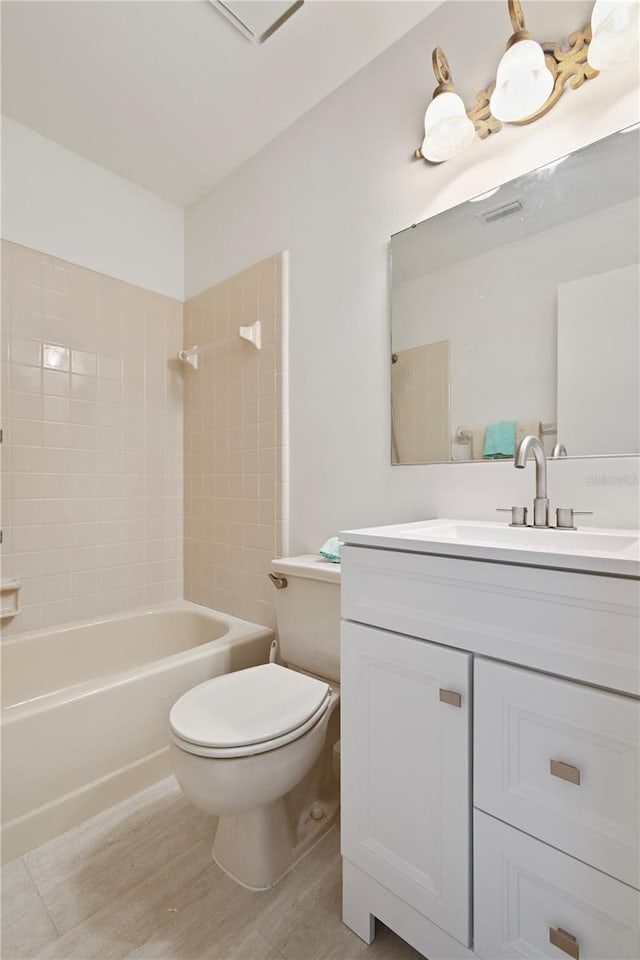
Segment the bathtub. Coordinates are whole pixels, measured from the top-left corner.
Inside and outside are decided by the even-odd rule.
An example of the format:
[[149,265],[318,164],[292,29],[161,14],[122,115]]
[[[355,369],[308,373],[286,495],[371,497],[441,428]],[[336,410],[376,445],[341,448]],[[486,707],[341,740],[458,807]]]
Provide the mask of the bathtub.
[[168,713],[175,700],[189,688],[214,676],[267,661],[273,634],[269,629],[184,601],[171,605],[96,622],[74,625],[53,631],[24,634],[4,641],[0,648],[2,667],[2,707],[0,723],[2,742],[2,854],[4,862],[14,858],[168,774]]

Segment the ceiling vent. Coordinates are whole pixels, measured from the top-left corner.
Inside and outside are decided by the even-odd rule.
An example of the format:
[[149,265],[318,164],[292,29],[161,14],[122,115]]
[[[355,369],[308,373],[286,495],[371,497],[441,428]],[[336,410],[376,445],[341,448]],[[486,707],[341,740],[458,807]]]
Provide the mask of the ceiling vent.
[[210,0],[213,6],[247,38],[257,44],[261,44],[278,30],[303,4],[304,0],[282,0],[225,0]]
[[482,223],[489,225],[524,210],[524,203],[518,199],[514,200],[492,209],[476,215],[476,219]]

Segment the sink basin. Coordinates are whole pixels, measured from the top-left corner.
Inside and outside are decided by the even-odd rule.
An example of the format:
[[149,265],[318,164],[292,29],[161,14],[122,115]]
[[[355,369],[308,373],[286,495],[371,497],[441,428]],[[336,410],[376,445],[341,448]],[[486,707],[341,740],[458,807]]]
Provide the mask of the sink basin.
[[555,567],[598,573],[640,577],[640,531],[597,529],[562,530],[527,527],[523,528],[512,527],[505,523],[441,519],[359,530],[342,532],[339,537],[347,544],[364,545],[407,550],[419,552],[549,567]]

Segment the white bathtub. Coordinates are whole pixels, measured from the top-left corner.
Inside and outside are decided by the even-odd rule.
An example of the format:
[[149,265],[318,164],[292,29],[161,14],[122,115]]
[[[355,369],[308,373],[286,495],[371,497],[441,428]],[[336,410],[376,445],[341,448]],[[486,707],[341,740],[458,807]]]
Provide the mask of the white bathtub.
[[180,694],[208,678],[267,661],[272,630],[184,601],[153,610],[47,632],[38,631],[4,641],[0,648],[2,663],[2,860],[10,860],[168,774],[168,711]]

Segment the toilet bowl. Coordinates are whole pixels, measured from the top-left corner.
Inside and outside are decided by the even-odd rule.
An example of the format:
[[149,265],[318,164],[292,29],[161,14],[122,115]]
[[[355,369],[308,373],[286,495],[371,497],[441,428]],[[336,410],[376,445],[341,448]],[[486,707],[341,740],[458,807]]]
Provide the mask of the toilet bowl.
[[[309,674],[291,664],[265,663],[209,680],[184,694],[174,705],[170,714],[170,756],[176,778],[190,802],[218,819],[213,846],[213,859],[234,879],[251,890],[272,887],[329,827],[338,813],[339,788],[333,762],[333,746],[339,738],[338,632],[339,628],[339,569],[327,570],[319,559],[307,557],[273,563],[282,576],[282,564],[288,564],[286,580],[290,590],[295,579],[311,581],[311,595],[322,596],[323,615],[314,624],[321,627],[323,643],[317,643],[307,659],[304,654],[315,628],[307,623],[292,647],[299,651],[298,661],[322,661],[331,679]],[[287,598],[287,606],[303,601],[310,585],[306,583]],[[291,650],[289,630],[285,627],[285,649]],[[314,615],[307,605],[306,616]]]

